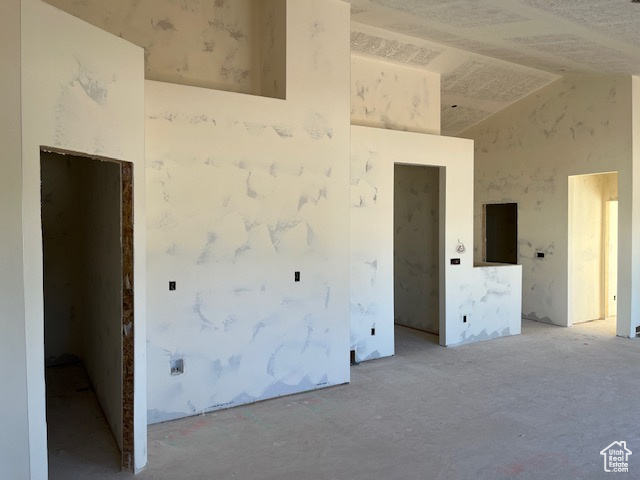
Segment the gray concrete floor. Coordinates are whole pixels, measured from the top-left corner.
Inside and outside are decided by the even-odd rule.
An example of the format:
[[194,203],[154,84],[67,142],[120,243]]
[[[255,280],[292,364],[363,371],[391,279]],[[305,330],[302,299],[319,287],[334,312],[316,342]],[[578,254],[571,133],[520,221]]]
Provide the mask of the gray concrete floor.
[[[629,478],[640,478],[640,436],[637,401],[640,396],[640,377],[636,372],[640,357],[640,340],[616,338],[611,321],[592,322],[568,329],[524,321],[523,335],[452,348],[439,347],[432,336],[400,327],[396,327],[396,356],[353,366],[351,384],[288,397],[149,427],[149,465],[139,479],[235,479],[240,480],[363,479],[587,479],[610,478],[616,474],[604,474],[600,451],[614,441],[625,440],[632,452]],[[84,474],[81,478],[130,478],[129,474],[109,473]]]
[[46,368],[48,449],[49,475],[50,480],[97,478],[119,471],[121,459],[119,450],[82,364],[77,363],[69,365]]

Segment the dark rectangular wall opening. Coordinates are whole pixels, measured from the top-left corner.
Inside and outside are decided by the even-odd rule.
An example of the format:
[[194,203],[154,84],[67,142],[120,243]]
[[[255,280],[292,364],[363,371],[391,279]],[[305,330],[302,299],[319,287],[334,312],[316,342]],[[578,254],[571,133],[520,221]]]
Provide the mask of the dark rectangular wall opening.
[[[394,296],[395,324],[437,335],[439,334],[440,266],[440,169],[436,167],[409,165],[395,165],[394,174]],[[438,337],[432,339],[437,343]]]
[[[98,461],[119,470],[132,468],[133,445],[133,262],[132,167],[130,163],[83,157],[65,152],[41,151],[41,179],[45,353],[47,392],[47,414],[50,466],[60,472],[66,460],[53,455],[62,448],[78,458],[85,456],[82,452],[96,440],[105,456]],[[85,419],[74,418],[74,414],[84,415]]]
[[518,258],[518,252],[517,245],[518,239],[517,226],[518,220],[517,203],[505,203],[501,204],[487,204],[484,206],[485,248],[485,262],[498,263],[517,264]]

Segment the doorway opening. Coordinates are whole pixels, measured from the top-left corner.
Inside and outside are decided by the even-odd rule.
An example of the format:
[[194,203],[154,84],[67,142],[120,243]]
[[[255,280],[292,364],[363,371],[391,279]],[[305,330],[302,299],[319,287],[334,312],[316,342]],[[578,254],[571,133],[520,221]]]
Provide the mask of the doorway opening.
[[617,309],[618,237],[618,172],[573,176],[569,177],[569,206],[568,265],[569,269],[568,280],[568,325],[599,321],[592,327],[613,335],[616,335]]
[[490,263],[494,263],[517,264],[518,258],[518,212],[517,203],[502,203],[500,204],[487,204],[483,205],[484,251],[484,261]]
[[134,366],[133,293],[133,168],[131,163],[104,158],[88,157],[71,152],[42,147],[41,152],[41,215],[42,223],[45,354],[47,406],[47,436],[50,472],[55,476],[63,475],[70,470],[102,468],[133,471],[133,370]]
[[394,316],[396,327],[396,347],[407,348],[412,344],[428,342],[438,345],[440,329],[440,262],[441,256],[440,173],[440,167],[395,164],[394,170]]

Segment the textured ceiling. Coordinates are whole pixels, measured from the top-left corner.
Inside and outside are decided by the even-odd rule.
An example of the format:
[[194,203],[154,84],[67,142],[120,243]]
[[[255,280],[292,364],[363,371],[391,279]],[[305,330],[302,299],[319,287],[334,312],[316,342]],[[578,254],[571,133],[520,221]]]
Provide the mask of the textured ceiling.
[[[355,54],[425,69],[440,74],[442,79],[442,134],[456,135],[472,125],[564,75],[573,74],[640,74],[640,5],[627,0],[352,0],[352,50]],[[255,0],[45,0],[53,5],[144,48],[147,78],[253,94],[258,81],[252,73],[255,58],[252,34]]]
[[412,65],[442,74],[442,94],[443,102],[442,125],[443,134],[456,134],[485,117],[542,87],[562,75],[575,74],[611,74],[640,75],[640,5],[627,0],[352,0],[352,48],[354,53]]

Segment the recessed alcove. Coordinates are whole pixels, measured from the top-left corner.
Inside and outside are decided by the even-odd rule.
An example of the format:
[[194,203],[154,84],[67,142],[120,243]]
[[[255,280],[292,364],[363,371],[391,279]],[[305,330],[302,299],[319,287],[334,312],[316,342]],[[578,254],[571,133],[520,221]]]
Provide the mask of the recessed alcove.
[[101,0],[44,0],[52,5],[145,49],[145,79],[282,99],[286,99],[286,0],[218,0],[207,2],[176,2],[168,0],[142,0],[135,2],[120,0],[105,2]]

